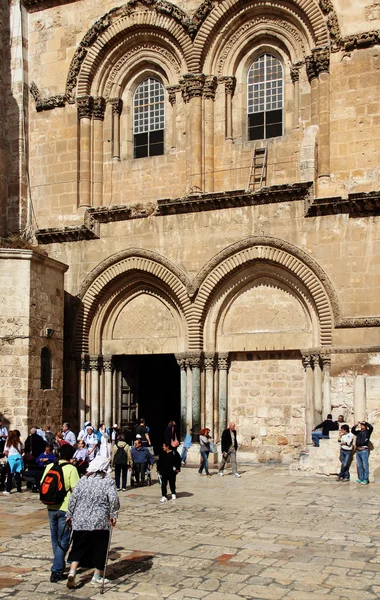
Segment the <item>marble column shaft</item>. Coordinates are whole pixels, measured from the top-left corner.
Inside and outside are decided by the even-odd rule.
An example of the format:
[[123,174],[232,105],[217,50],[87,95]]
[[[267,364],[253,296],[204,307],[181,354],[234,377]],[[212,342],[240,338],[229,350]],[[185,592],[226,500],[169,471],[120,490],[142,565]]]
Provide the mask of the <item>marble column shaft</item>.
[[211,436],[213,439],[215,434],[214,429],[214,378],[215,362],[215,358],[214,354],[206,354],[204,359],[205,379],[205,417],[204,419],[205,427],[209,428]]
[[356,375],[354,383],[354,414],[355,422],[367,419],[366,408],[366,400],[365,379],[365,375]]
[[92,204],[95,206],[102,206],[103,188],[103,122],[106,103],[104,98],[94,98],[93,123],[93,195]]
[[199,432],[201,428],[201,374],[202,358],[200,354],[192,356],[188,358],[191,366],[192,376],[192,426],[195,433]]
[[78,428],[81,428],[86,420],[86,376],[88,368],[88,361],[86,357],[81,357],[80,361],[79,376],[79,388],[78,411]]
[[326,419],[327,414],[331,413],[331,400],[330,381],[331,363],[331,359],[330,355],[323,355],[321,356],[323,367],[323,400],[322,404],[323,406],[322,411],[322,415],[323,419]]
[[113,423],[112,422],[113,396],[112,391],[112,373],[113,369],[112,358],[111,356],[103,356],[103,365],[105,381],[104,412],[104,420],[106,427],[111,427]]
[[188,415],[187,404],[187,383],[186,362],[186,358],[182,355],[176,355],[177,363],[180,369],[180,431],[181,439],[185,439],[184,438],[188,430],[188,424],[187,419]]
[[314,372],[314,424],[321,422],[322,418],[322,374],[319,354],[313,354],[312,357]]
[[226,428],[227,424],[227,406],[228,384],[228,371],[230,362],[229,361],[229,353],[219,353],[218,356],[217,362],[219,378],[218,394],[219,396],[218,400],[219,414],[219,435],[221,435],[221,432]]
[[100,383],[99,378],[99,356],[90,356],[89,362],[91,378],[91,422],[94,427],[97,427],[99,422],[99,405],[100,401],[99,392],[99,387]]
[[313,397],[314,387],[314,382],[312,366],[312,359],[310,355],[306,355],[302,357],[303,359],[303,364],[306,372],[305,391],[305,428],[306,444],[312,444],[311,435],[314,424],[314,401]]
[[80,151],[79,164],[79,207],[91,207],[91,133],[92,127],[91,127],[93,108],[93,98],[90,96],[82,96],[77,98],[77,106],[79,121],[79,128],[80,142],[79,147]]

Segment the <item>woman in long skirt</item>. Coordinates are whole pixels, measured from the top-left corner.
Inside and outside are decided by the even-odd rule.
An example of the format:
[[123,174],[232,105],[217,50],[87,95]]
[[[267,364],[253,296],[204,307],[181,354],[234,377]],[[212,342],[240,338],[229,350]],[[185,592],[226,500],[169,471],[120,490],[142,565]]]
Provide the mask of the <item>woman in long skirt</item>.
[[90,464],[86,474],[76,485],[69,501],[69,506],[66,515],[68,522],[72,525],[73,535],[73,545],[68,557],[71,566],[67,582],[67,588],[74,588],[76,584],[76,571],[83,558],[92,560],[95,569],[91,583],[95,585],[101,585],[109,580],[103,579],[108,546],[111,534],[111,528],[115,526],[120,504],[114,480],[107,476],[109,468],[109,460],[98,455]]

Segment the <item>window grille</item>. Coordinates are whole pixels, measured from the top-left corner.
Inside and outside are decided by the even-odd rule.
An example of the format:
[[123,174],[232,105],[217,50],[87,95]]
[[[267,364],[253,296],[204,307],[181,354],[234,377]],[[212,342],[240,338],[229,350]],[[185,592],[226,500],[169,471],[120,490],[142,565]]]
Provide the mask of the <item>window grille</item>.
[[283,135],[283,98],[284,94],[283,69],[281,62],[271,54],[263,54],[256,59],[249,69],[247,81],[248,133],[248,140],[266,139]]
[[40,389],[51,389],[52,369],[52,358],[50,350],[45,346],[41,351],[40,377]]
[[137,88],[134,95],[134,109],[133,126],[134,140],[133,144],[134,148],[134,158],[139,158],[160,155],[164,154],[164,136],[165,120],[164,97],[164,88],[160,81],[154,78],[146,78]]

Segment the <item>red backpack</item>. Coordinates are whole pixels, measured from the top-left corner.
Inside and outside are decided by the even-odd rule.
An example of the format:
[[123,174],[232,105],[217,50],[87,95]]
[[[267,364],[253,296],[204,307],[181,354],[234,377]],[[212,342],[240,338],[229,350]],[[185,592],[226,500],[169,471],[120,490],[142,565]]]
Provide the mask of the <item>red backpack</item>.
[[67,463],[61,465],[56,461],[43,478],[40,484],[40,501],[46,505],[57,505],[62,503],[67,493],[64,482],[63,467],[71,464]]

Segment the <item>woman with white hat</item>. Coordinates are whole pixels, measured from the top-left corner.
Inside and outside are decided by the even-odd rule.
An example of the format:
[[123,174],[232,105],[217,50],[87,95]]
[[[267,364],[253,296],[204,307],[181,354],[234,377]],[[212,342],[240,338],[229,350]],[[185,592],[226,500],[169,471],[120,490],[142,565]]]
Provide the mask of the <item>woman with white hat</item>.
[[99,440],[97,436],[94,432],[93,426],[88,425],[86,429],[86,433],[83,438],[82,438],[86,445],[88,450],[88,460],[91,462],[95,457],[98,451],[99,444]]
[[71,565],[67,583],[68,588],[74,588],[76,584],[76,571],[81,560],[90,558],[95,567],[94,574],[91,583],[95,585],[102,585],[109,582],[104,577],[105,566],[111,534],[111,528],[115,526],[120,504],[114,480],[107,476],[109,469],[109,460],[98,455],[90,464],[86,474],[77,484],[70,498],[66,517],[73,530],[73,543],[68,558]]

